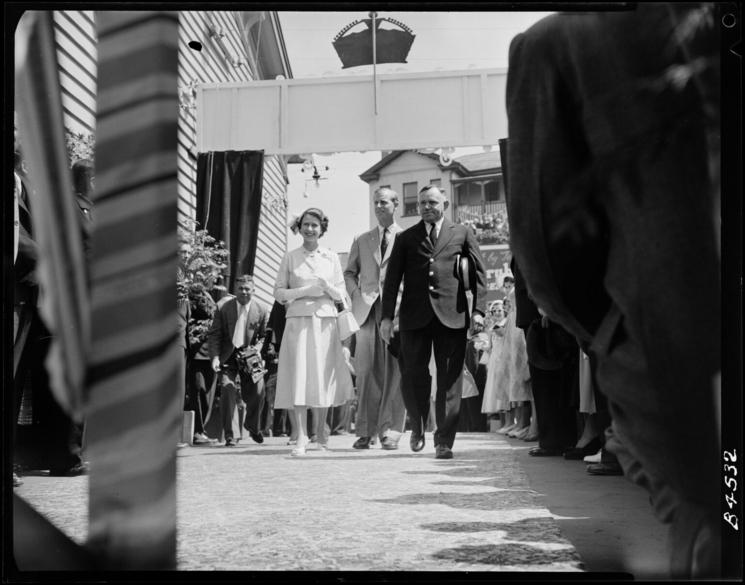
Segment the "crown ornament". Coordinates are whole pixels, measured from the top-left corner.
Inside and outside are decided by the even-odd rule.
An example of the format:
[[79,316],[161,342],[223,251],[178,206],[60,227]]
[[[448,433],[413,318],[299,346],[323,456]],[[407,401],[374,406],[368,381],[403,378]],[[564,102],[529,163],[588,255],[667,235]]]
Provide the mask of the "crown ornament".
[[[373,18],[356,20],[343,28],[334,38],[333,45],[343,65],[343,69],[360,66],[373,64]],[[387,17],[379,17],[375,19],[376,50],[375,63],[405,63],[415,36],[410,28],[398,20]],[[380,28],[381,22],[387,22],[397,27],[396,29]],[[359,32],[349,32],[354,28],[362,24],[367,26]]]

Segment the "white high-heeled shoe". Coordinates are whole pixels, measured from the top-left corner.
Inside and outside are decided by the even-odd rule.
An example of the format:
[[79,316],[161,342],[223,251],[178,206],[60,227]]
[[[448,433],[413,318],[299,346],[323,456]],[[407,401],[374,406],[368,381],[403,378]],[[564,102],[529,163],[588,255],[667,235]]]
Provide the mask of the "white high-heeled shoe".
[[518,439],[522,439],[528,435],[530,429],[529,427],[525,427],[516,433],[515,432],[514,438]]
[[306,438],[306,440],[302,442],[298,440],[295,448],[291,450],[290,455],[294,457],[306,455],[306,448],[309,442]]
[[517,425],[517,423],[513,423],[505,425],[498,430],[496,432],[500,434],[504,434],[505,435],[514,430]]
[[518,435],[526,429],[528,427],[521,427],[517,426],[516,428],[511,431],[507,433],[507,436],[511,438],[518,438]]

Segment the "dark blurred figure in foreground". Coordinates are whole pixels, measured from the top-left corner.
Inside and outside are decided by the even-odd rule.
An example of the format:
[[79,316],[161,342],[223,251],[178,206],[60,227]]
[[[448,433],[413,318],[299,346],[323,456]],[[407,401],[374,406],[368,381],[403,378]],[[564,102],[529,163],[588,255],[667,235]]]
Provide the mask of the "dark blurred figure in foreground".
[[[31,405],[31,425],[24,425],[23,433],[16,433],[16,458],[21,468],[41,470],[48,469],[51,476],[75,476],[87,473],[88,469],[81,456],[83,426],[74,422],[58,403],[52,392],[45,362],[52,340],[51,334],[43,322],[38,310],[39,288],[36,272],[39,250],[34,236],[33,219],[34,191],[29,185],[16,132],[15,137],[15,186],[18,217],[14,242],[14,365],[15,421],[17,425],[24,394]],[[81,239],[88,258],[92,203],[89,197],[92,187],[93,167],[91,161],[77,161],[72,170],[77,205],[80,210]]]
[[721,362],[720,260],[718,253],[718,178],[711,173],[719,112],[718,41],[711,7],[692,4],[639,4],[631,11],[551,15],[514,39],[510,49],[507,102],[509,124],[508,203],[512,247],[533,298],[549,317],[575,335],[594,360],[597,385],[608,398],[614,435],[605,446],[615,452],[628,478],[648,489],[658,519],[670,524],[671,573],[674,578],[718,577],[721,559],[720,508],[721,458],[715,402]]

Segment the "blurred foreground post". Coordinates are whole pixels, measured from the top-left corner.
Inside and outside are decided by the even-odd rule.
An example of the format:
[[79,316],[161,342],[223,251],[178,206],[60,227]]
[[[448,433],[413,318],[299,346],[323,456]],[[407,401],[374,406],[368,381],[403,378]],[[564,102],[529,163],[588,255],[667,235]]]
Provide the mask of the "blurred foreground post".
[[93,239],[92,290],[92,349],[89,362],[90,397],[87,412],[88,455],[91,463],[89,516],[90,520],[89,544],[105,569],[176,569],[176,447],[179,437],[183,396],[177,392],[178,363],[176,301],[177,153],[177,118],[178,14],[169,12],[97,12],[99,56],[95,209],[96,223]]

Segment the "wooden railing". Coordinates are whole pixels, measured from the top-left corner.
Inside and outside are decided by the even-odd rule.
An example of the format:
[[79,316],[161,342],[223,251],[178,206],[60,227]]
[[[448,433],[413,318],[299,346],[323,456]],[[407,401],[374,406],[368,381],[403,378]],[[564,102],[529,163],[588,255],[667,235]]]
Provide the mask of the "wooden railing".
[[453,217],[456,222],[460,221],[461,223],[467,220],[479,222],[485,222],[495,215],[501,215],[506,221],[507,215],[506,203],[502,201],[497,202],[486,202],[470,205],[456,205],[454,209]]

